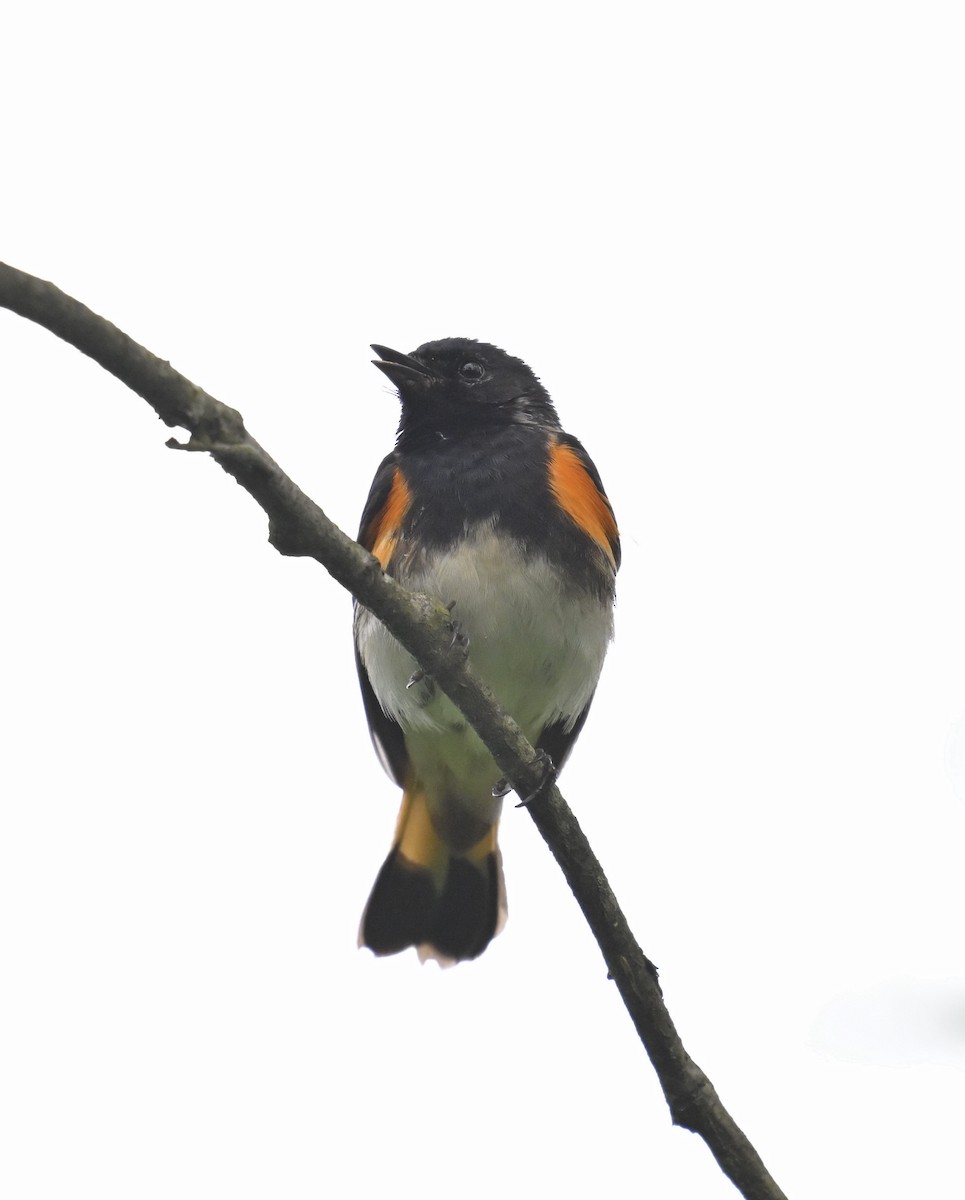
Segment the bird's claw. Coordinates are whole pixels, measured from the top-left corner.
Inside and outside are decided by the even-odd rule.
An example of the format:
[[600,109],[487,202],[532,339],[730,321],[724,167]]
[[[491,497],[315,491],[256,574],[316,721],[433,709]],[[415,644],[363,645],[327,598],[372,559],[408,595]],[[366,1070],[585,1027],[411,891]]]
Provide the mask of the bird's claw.
[[452,637],[450,645],[450,651],[458,646],[464,651],[468,649],[469,643],[469,637],[464,631],[460,622],[453,621],[449,624],[452,631]]
[[543,778],[534,790],[517,804],[517,808],[525,807],[542,796],[556,780],[558,772],[550,756],[543,750],[537,750],[537,759],[543,769]]

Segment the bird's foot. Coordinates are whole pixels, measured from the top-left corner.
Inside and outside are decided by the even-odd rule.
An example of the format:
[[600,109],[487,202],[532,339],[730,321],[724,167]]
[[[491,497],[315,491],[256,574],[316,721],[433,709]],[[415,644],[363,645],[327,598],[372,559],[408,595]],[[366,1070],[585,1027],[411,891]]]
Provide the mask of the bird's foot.
[[550,756],[543,750],[537,750],[537,759],[543,771],[543,778],[532,792],[520,801],[516,806],[518,808],[527,806],[534,801],[540,798],[554,784],[558,774],[557,770]]

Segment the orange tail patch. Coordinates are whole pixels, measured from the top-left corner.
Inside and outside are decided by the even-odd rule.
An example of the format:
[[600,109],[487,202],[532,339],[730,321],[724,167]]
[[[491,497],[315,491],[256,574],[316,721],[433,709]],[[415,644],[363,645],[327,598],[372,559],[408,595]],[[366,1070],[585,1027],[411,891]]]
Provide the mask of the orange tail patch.
[[406,784],[394,844],[379,873],[362,918],[359,943],[380,956],[397,953],[414,945],[423,961],[432,957],[444,965],[478,957],[499,931],[505,919],[505,892],[495,823],[481,840],[462,855],[453,853],[434,829],[424,791],[418,781],[410,780]]

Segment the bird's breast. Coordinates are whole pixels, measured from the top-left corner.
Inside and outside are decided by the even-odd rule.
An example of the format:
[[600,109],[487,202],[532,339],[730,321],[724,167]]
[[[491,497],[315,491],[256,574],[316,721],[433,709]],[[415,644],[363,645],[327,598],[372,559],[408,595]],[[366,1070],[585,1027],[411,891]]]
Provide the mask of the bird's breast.
[[[562,566],[524,548],[518,540],[485,522],[471,528],[451,546],[430,551],[408,548],[404,537],[399,541],[391,571],[408,589],[424,592],[452,606],[453,619],[468,639],[470,665],[533,741],[549,723],[563,719],[572,725],[593,694],[613,628],[612,606],[578,584]],[[380,704],[405,730],[453,730],[465,723],[453,704],[428,681],[408,687],[417,664],[369,612],[358,609],[357,636],[362,660]]]

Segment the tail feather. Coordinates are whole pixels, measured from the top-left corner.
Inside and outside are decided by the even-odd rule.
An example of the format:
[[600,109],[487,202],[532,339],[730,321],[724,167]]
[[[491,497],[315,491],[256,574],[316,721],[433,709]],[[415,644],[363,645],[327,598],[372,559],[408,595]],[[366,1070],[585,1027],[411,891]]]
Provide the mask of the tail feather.
[[444,887],[433,912],[428,938],[420,947],[420,958],[437,957],[455,962],[476,957],[483,952],[500,928],[501,862],[497,851],[491,853],[478,865],[462,857],[451,856]]
[[362,919],[359,942],[380,956],[396,953],[415,945],[422,960],[433,958],[445,965],[478,957],[501,928],[506,914],[505,891],[495,823],[478,843],[463,853],[456,853],[442,841],[431,822],[424,795],[417,785],[406,786],[395,842],[378,875]]
[[393,954],[422,942],[431,922],[438,900],[438,893],[430,872],[408,861],[397,848],[393,848],[379,872],[362,918],[360,944],[368,947],[380,956]]

